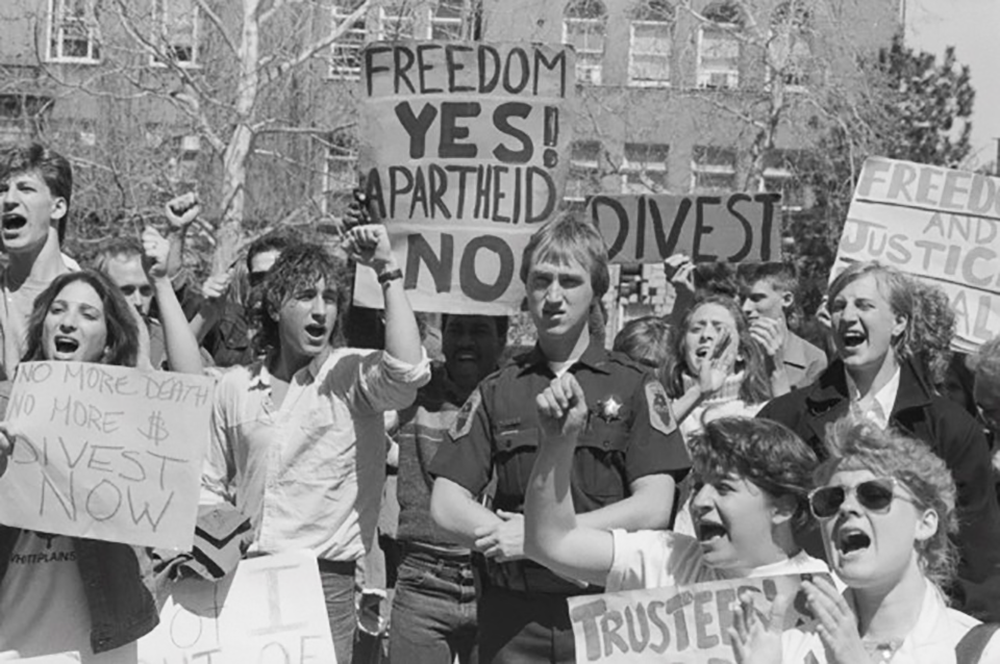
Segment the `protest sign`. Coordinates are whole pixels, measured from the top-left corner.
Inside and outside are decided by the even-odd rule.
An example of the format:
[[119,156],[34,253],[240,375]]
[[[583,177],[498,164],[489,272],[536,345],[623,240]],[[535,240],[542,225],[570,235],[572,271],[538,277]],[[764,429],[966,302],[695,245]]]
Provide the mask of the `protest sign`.
[[6,473],[0,479],[0,523],[36,531],[163,548],[190,549],[193,539],[203,458],[206,450],[213,381],[209,378],[169,372],[142,372],[132,368],[73,362],[31,362],[19,364],[7,409],[7,422],[17,435]]
[[875,260],[944,288],[956,314],[957,327],[952,349],[969,354],[1000,331],[1000,179],[980,174],[883,158],[869,158],[864,165],[848,213],[830,280],[854,262]]
[[138,664],[237,664],[265,662],[304,664],[310,662],[335,663],[336,659],[315,555],[308,552],[287,552],[281,554],[248,559],[240,562],[234,573],[217,583],[198,579],[184,579],[173,584],[171,593],[160,613],[160,623],[154,631],[138,641]]
[[[506,314],[518,311],[524,294],[518,275],[523,249],[535,228],[552,217],[560,203],[568,169],[571,138],[574,60],[573,50],[561,45],[428,42],[371,43],[362,54],[359,168],[367,197],[374,211],[386,221],[394,251],[404,273],[404,286],[415,310],[475,314]],[[354,301],[361,306],[382,307],[381,292],[370,269],[358,268]]]
[[732,262],[780,260],[781,218],[776,219],[781,197],[778,193],[734,193],[721,195],[596,195],[588,201],[588,214],[600,231],[609,249],[609,258],[615,263],[657,263],[678,252],[688,254],[694,262],[721,260]]
[[20,664],[77,664],[82,661],[79,652],[68,652],[63,653],[26,658],[15,660]]
[[[724,580],[675,587],[581,596],[568,598],[570,616],[574,632],[577,663],[628,664],[669,662],[673,664],[737,664],[728,631],[734,624],[734,612],[740,610],[740,600],[751,597],[758,616],[765,619],[770,615],[771,603],[780,591],[797,594],[786,615],[784,627],[787,631],[811,619],[802,592],[798,592],[803,578],[810,575],[786,575],[782,576]],[[812,664],[809,653],[796,652],[796,664]]]

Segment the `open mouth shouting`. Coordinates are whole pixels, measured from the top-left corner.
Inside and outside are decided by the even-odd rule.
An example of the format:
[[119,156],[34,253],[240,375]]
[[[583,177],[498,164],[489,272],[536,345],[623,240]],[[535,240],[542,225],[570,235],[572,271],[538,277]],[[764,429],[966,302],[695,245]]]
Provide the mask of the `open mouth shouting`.
[[27,222],[26,217],[16,212],[10,212],[2,214],[2,226],[4,231],[17,231],[24,227]]
[[837,529],[833,539],[833,543],[836,550],[842,558],[847,559],[855,557],[870,547],[872,543],[870,535],[859,528],[850,526],[842,526]]
[[59,360],[66,359],[71,359],[80,347],[80,342],[75,338],[63,335],[57,335],[53,341],[54,349],[55,353],[53,359]]
[[698,540],[702,543],[709,543],[717,539],[728,537],[728,530],[721,524],[713,521],[703,520],[698,520],[695,525]]
[[310,340],[317,342],[323,342],[326,340],[327,332],[326,326],[321,324],[313,323],[305,326],[305,331]]

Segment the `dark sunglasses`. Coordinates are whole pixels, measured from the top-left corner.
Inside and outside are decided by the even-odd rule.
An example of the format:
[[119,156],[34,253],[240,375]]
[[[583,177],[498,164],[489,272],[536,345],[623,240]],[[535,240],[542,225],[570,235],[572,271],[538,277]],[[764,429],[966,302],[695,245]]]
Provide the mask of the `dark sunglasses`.
[[859,503],[867,510],[874,512],[883,512],[888,510],[894,498],[899,498],[913,502],[909,497],[895,495],[894,488],[900,483],[894,477],[870,479],[851,487],[841,485],[820,487],[810,492],[808,496],[810,508],[814,516],[818,519],[825,519],[833,517],[839,510],[845,501],[849,492],[854,492]]

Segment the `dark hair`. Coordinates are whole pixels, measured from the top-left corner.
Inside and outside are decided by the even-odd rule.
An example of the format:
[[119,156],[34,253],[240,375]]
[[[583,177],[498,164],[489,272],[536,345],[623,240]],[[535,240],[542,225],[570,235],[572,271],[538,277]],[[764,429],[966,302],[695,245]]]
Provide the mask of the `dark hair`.
[[710,304],[721,306],[729,312],[735,321],[739,340],[738,352],[742,357],[744,376],[739,393],[740,398],[748,404],[759,404],[772,399],[771,385],[766,366],[764,351],[759,344],[751,337],[747,323],[735,300],[725,295],[711,295],[697,302],[685,315],[680,327],[672,331],[670,350],[664,369],[664,385],[670,397],[676,399],[684,394],[683,374],[688,371],[684,346],[686,331],[694,312],[703,305]]
[[520,277],[523,283],[527,284],[529,272],[534,263],[547,260],[552,260],[558,263],[573,259],[589,272],[595,302],[599,302],[608,289],[610,281],[607,248],[602,237],[594,225],[580,219],[569,213],[565,213],[545,224],[533,234],[523,252],[520,270]]
[[697,300],[715,295],[721,295],[734,298],[738,297],[740,289],[737,274],[732,264],[725,261],[696,263],[693,276]]
[[664,368],[670,353],[670,327],[664,318],[653,316],[648,316],[631,320],[619,331],[614,340],[613,350],[625,353],[632,359],[653,369],[659,377]]
[[788,291],[794,294],[798,291],[799,285],[797,270],[793,264],[781,262],[766,262],[762,263],[746,263],[739,266],[738,273],[743,286],[748,289],[760,281],[767,281],[776,290]]
[[63,242],[68,218],[72,192],[72,169],[68,160],[60,154],[41,144],[35,142],[22,145],[9,145],[0,147],[0,181],[5,181],[15,175],[28,172],[38,172],[52,194],[65,200],[66,212],[58,221],[57,231],[60,244]]
[[135,257],[141,258],[144,253],[141,242],[137,238],[130,236],[119,236],[109,240],[100,247],[93,261],[93,267],[106,274],[108,273],[108,265],[109,261],[115,258],[122,258],[127,259]]
[[733,474],[753,483],[774,498],[793,496],[797,507],[792,523],[797,531],[809,523],[808,493],[812,486],[813,473],[818,462],[816,454],[802,439],[786,426],[771,420],[741,417],[724,417],[705,423],[703,430],[692,437],[689,443],[692,461],[692,468],[695,478],[705,482],[712,482]]
[[281,229],[267,233],[257,238],[247,246],[245,262],[247,272],[252,271],[252,262],[255,257],[260,254],[274,251],[280,253],[290,246],[301,242],[300,236],[295,232],[285,229]]
[[[509,318],[506,316],[483,316],[493,321],[496,331],[498,337],[504,345],[506,342],[509,325]],[[441,329],[442,335],[447,326],[449,314],[441,313]],[[422,317],[418,317],[418,321]]]
[[27,348],[23,356],[22,361],[46,360],[42,340],[45,319],[52,304],[65,287],[75,282],[82,282],[92,287],[103,304],[107,337],[107,351],[103,364],[136,367],[139,347],[139,332],[132,306],[125,300],[120,291],[103,273],[91,268],[77,272],[65,273],[56,277],[48,287],[35,299],[27,330]]
[[320,245],[299,243],[288,247],[281,254],[254,296],[253,311],[259,331],[254,338],[255,349],[260,353],[272,354],[278,352],[280,345],[276,317],[283,305],[299,290],[313,287],[323,278],[326,287],[336,292],[337,320],[329,341],[335,345],[342,344],[344,329],[344,320],[349,311],[350,299],[351,275],[345,261],[332,255]]

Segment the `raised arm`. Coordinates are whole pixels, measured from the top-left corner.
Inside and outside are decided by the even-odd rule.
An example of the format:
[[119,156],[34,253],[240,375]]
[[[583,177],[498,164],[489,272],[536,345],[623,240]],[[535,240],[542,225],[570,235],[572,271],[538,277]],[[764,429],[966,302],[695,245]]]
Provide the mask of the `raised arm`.
[[163,331],[168,365],[171,370],[183,373],[202,374],[203,366],[197,340],[190,328],[167,272],[169,243],[154,227],[147,227],[142,234],[144,261],[148,276],[153,285]]
[[573,374],[568,373],[554,380],[536,399],[542,431],[537,456],[525,495],[525,554],[560,574],[600,585],[604,584],[612,563],[613,542],[611,532],[579,524],[570,490],[572,461],[578,437],[586,422],[587,414],[586,396]]
[[348,233],[345,244],[348,252],[358,263],[374,270],[382,286],[385,308],[385,351],[399,360],[414,365],[422,361],[423,353],[418,326],[404,289],[402,275],[391,249],[387,230],[383,224],[367,224],[352,228]]
[[188,192],[172,199],[165,205],[165,212],[169,226],[168,234],[169,248],[166,265],[168,278],[172,280],[180,273],[183,267],[183,257],[186,234],[189,227],[197,218],[200,213],[201,209],[196,192]]

